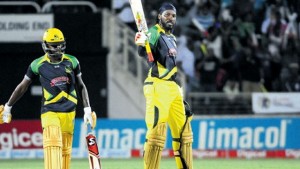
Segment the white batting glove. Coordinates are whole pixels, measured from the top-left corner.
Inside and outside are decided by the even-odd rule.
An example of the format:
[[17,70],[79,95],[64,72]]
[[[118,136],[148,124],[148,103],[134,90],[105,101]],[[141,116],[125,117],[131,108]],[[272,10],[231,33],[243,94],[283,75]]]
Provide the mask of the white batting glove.
[[135,44],[138,46],[145,46],[145,45],[147,38],[146,34],[143,32],[137,32],[135,36]]
[[2,111],[1,113],[0,111],[0,119],[1,117],[0,122],[1,125],[1,121],[3,123],[10,123],[11,121],[12,116],[11,113],[12,106],[8,106],[8,104],[6,103]]
[[92,112],[91,107],[85,107],[84,110],[84,123],[86,124],[90,123],[91,127],[94,128],[95,128],[97,119],[96,113],[94,112]]

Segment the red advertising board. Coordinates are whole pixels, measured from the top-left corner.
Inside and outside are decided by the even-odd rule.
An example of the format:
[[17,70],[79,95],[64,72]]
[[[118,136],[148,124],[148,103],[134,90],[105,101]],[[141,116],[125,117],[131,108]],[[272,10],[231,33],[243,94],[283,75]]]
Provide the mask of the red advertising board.
[[0,150],[7,149],[37,149],[42,148],[42,137],[43,139],[42,132],[41,124],[40,120],[14,120],[9,124],[4,124],[0,125]]

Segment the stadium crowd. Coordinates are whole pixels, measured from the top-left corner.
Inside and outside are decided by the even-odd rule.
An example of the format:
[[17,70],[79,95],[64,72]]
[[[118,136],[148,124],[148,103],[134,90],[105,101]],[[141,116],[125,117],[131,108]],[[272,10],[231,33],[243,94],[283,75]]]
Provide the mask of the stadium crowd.
[[[295,0],[201,0],[170,0],[177,8],[177,26],[173,33],[177,35],[178,47],[178,64],[187,76],[188,91],[216,92],[220,91],[232,93],[245,92],[261,92],[266,91],[275,92],[295,92],[300,91],[299,60],[299,19],[298,15],[300,8],[300,2]],[[147,18],[155,18],[157,15],[158,4],[160,4],[158,0],[145,1],[145,14]],[[127,25],[133,25],[134,20],[126,20]],[[149,20],[149,25],[155,24],[156,20]],[[122,12],[122,8],[116,11]]]
[[[300,30],[299,23],[300,19],[298,15],[300,8],[300,1],[294,0],[181,0],[167,0],[175,5],[177,9],[177,26],[173,33],[177,36],[178,46],[178,64],[187,77],[188,91],[217,92],[222,91],[232,93],[261,91],[292,92],[300,91],[299,60],[300,47],[299,46],[299,34]],[[133,29],[136,29],[130,8],[128,0],[96,1],[91,1],[100,8],[109,8]],[[151,18],[156,18],[160,0],[143,0],[145,13],[149,25],[155,24],[156,20]],[[88,12],[84,7],[76,8],[74,12]],[[64,8],[58,8],[55,12],[66,12],[71,11]],[[41,6],[50,0],[36,0]],[[0,9],[0,13],[7,13],[8,7]]]

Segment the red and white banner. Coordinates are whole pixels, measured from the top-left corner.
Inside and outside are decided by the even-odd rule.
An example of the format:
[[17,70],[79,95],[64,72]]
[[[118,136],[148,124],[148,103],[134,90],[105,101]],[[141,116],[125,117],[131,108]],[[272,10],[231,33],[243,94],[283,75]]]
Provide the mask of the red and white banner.
[[17,150],[28,149],[38,149],[42,148],[43,143],[42,139],[43,139],[41,123],[39,120],[30,120],[30,122],[26,120],[14,120],[9,124],[2,124],[0,127],[0,150],[19,149]]
[[[193,150],[193,154],[194,158],[201,158],[199,159],[206,158],[245,158],[249,159],[256,158],[300,158],[300,150]],[[141,150],[131,150],[131,157],[143,157],[143,151]],[[173,157],[173,150],[163,150],[162,156],[165,157]]]

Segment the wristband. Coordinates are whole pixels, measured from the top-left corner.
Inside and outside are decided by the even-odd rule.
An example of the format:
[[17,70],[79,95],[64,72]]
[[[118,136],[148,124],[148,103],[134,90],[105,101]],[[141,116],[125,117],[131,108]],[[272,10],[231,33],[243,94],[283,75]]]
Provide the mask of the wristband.
[[91,114],[92,110],[91,111],[91,107],[85,107],[84,109],[84,113],[87,114]]
[[12,106],[9,106],[8,103],[6,103],[4,109],[10,111],[12,108]]

